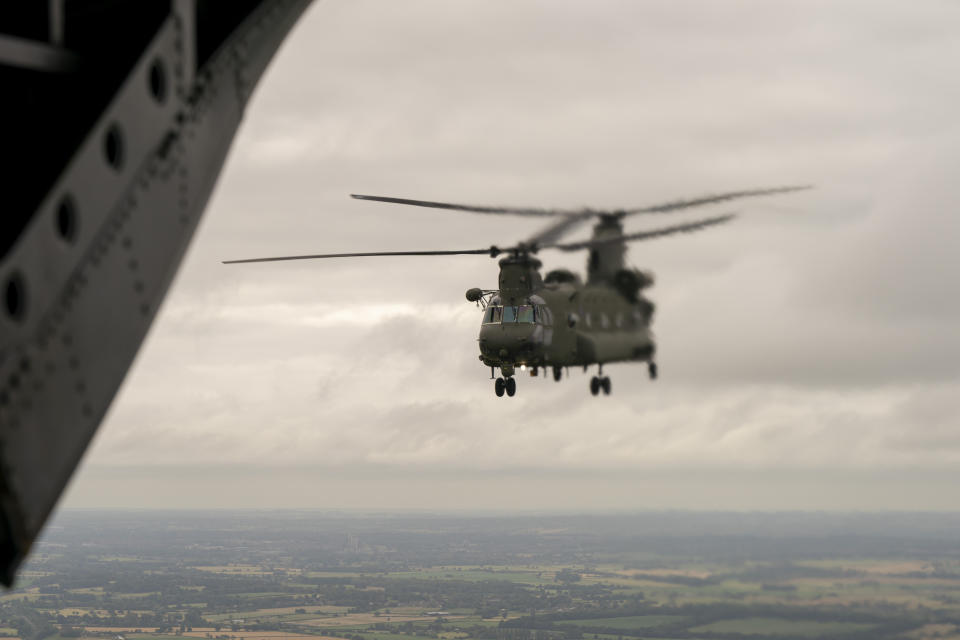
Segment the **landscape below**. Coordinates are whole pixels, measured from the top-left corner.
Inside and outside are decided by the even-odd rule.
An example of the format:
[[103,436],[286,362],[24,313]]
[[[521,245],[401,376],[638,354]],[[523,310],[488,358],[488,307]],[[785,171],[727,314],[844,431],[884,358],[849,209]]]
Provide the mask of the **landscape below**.
[[361,514],[285,511],[207,512],[114,511],[67,511],[59,514],[33,552],[14,589],[0,596],[0,637],[33,640],[90,637],[131,640],[171,640],[195,637],[219,640],[415,640],[424,638],[513,640],[802,639],[960,639],[960,514],[697,513],[673,512],[579,516]]

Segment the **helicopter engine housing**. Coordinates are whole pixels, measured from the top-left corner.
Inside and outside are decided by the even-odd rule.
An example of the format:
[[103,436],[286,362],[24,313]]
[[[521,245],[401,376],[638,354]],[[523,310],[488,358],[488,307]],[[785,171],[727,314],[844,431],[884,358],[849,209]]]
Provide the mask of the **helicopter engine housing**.
[[637,302],[640,290],[651,287],[655,281],[652,273],[638,270],[639,269],[620,269],[615,274],[613,278],[613,285],[619,292],[632,302]]

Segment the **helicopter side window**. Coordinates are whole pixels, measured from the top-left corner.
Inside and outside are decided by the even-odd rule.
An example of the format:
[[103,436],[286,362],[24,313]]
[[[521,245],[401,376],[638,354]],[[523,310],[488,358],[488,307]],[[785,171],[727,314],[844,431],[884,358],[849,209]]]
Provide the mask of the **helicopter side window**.
[[498,306],[488,306],[483,319],[484,324],[498,323],[501,321],[502,311],[503,308]]

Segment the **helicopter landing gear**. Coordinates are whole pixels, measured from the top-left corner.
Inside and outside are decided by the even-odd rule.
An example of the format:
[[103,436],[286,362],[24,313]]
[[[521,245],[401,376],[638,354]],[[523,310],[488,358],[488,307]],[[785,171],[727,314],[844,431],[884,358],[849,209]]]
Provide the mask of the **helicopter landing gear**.
[[505,392],[508,397],[513,397],[516,392],[516,380],[511,377],[505,379],[501,377],[496,379],[495,384],[495,393],[498,397],[502,397]]
[[611,382],[609,377],[599,377],[595,376],[591,378],[590,385],[590,391],[592,395],[597,396],[600,392],[602,390],[605,396],[611,394]]
[[557,382],[561,381],[562,377],[562,369],[559,367],[554,367],[553,370],[553,377],[556,382]]
[[649,376],[651,380],[656,380],[658,373],[658,368],[655,362],[652,361],[648,363],[648,370]]

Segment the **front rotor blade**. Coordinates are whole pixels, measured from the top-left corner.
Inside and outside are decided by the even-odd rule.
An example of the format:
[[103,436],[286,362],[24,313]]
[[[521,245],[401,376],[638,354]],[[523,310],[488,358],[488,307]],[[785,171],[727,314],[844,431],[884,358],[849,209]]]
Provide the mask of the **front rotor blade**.
[[467,205],[390,197],[355,194],[351,194],[352,198],[356,199],[433,208],[491,214],[501,214],[527,216],[560,216],[581,213],[581,210],[571,210],[536,208]]
[[301,255],[232,260],[224,261],[221,263],[228,264],[251,263],[319,259],[357,257],[406,256],[470,255],[490,255],[495,257],[502,251],[495,246],[483,249],[459,250],[398,251],[394,252],[371,252]]
[[649,213],[666,213],[682,209],[712,204],[741,198],[771,195],[811,189],[813,185],[798,185],[763,189],[735,191],[685,200],[678,200],[647,207],[623,210],[623,215],[629,215]]
[[598,213],[591,210],[584,210],[583,212],[566,216],[557,222],[551,224],[527,240],[526,244],[529,246],[547,246],[556,241],[569,232],[575,227]]
[[566,251],[572,251],[597,247],[625,242],[648,240],[675,234],[695,232],[709,227],[725,223],[735,218],[736,214],[731,213],[688,223],[606,238],[591,239],[579,242],[545,245],[540,248],[554,248]]

